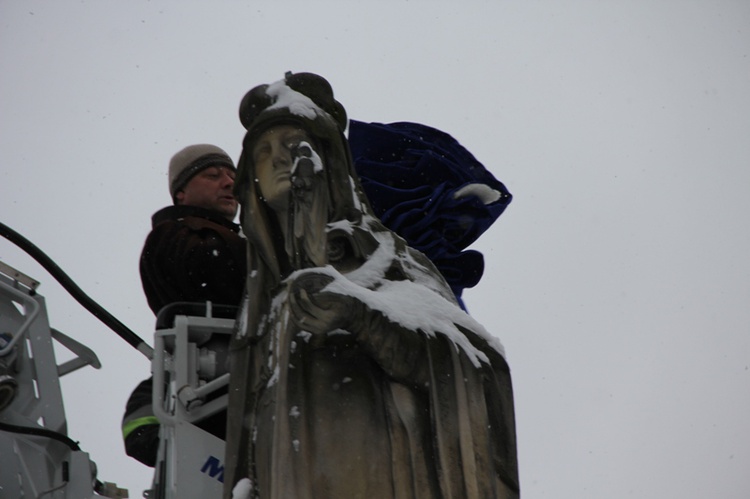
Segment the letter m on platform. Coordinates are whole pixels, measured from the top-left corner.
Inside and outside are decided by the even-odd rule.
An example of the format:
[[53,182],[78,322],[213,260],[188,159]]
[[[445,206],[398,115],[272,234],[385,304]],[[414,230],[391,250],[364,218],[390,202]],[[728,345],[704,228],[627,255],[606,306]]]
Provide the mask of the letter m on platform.
[[219,482],[224,483],[224,467],[219,459],[214,456],[209,456],[207,460],[202,467],[201,470],[202,473],[206,473],[212,478],[216,478]]

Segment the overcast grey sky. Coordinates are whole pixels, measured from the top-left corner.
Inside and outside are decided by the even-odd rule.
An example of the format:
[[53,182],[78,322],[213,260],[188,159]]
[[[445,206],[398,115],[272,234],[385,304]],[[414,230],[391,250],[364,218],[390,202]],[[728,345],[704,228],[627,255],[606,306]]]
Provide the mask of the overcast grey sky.
[[[328,79],[352,118],[364,121],[417,121],[450,132],[509,187],[515,198],[508,210],[474,247],[485,254],[487,270],[480,285],[464,294],[471,314],[504,343],[514,378],[522,495],[526,498],[745,498],[750,496],[750,5],[747,1],[638,1],[434,2],[420,1],[339,2],[0,1],[0,219],[40,246],[89,294],[152,344],[153,318],[139,285],[138,259],[152,213],[168,203],[166,168],[171,155],[187,144],[211,141],[238,158],[244,133],[236,115],[240,99],[253,85],[279,80],[287,70],[317,72]],[[135,384],[150,374],[148,362],[76,304],[40,267],[5,240],[0,240],[0,259],[42,281],[52,325],[97,351],[104,368],[78,371],[62,379],[70,433],[98,464],[101,478],[128,487],[133,498],[150,485],[151,471],[123,454],[119,426],[125,402]]]

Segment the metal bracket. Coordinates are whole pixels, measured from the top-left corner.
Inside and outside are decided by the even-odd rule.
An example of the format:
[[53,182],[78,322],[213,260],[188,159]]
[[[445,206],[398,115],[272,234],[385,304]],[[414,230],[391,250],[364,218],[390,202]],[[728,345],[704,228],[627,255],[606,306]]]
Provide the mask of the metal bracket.
[[15,281],[24,285],[33,293],[40,284],[40,282],[17,270],[4,262],[0,261],[0,273],[4,274],[9,277]]

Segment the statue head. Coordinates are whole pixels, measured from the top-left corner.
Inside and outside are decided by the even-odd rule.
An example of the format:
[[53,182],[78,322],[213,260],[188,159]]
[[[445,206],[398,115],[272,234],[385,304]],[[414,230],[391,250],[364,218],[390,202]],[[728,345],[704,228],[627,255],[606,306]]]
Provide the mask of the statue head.
[[259,85],[249,91],[241,101],[239,113],[240,120],[249,133],[260,131],[274,123],[292,121],[316,128],[318,134],[330,133],[336,130],[343,132],[348,124],[345,108],[333,98],[333,91],[327,80],[313,73],[294,73],[288,72],[284,79],[271,84]]
[[[287,74],[283,80],[254,87],[242,99],[239,112],[240,120],[247,131],[235,181],[235,192],[241,204],[240,219],[249,242],[273,273],[281,274],[285,259],[293,259],[298,247],[307,245],[309,255],[317,252],[316,247],[324,244],[326,225],[342,219],[357,223],[364,213],[371,213],[366,199],[360,187],[344,132],[348,123],[345,109],[334,97],[332,88],[324,78],[311,73]],[[311,260],[314,265],[321,265],[319,258],[312,254]]]

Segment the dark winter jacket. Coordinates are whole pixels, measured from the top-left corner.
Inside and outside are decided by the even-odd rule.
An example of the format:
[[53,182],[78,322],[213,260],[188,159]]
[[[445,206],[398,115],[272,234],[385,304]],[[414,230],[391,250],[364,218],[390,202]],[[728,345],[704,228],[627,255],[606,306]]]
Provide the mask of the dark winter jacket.
[[245,240],[239,234],[239,226],[212,211],[197,207],[177,205],[167,207],[157,212],[152,219],[153,230],[147,238],[141,255],[140,270],[143,288],[150,307],[156,315],[163,306],[180,301],[202,302],[207,300],[220,304],[237,305],[241,301],[246,273]]
[[[123,438],[127,455],[150,467],[154,467],[156,462],[159,443],[159,422],[154,414],[152,406],[153,377],[141,382],[132,393],[127,403],[122,425]],[[220,411],[197,423],[196,426],[222,439],[226,437],[226,411]]]
[[[212,211],[196,207],[178,205],[165,208],[157,212],[152,218],[153,229],[147,238],[141,255],[140,268],[142,283],[149,305],[155,314],[165,306],[175,302],[199,302],[210,301],[216,304],[238,305],[241,300],[246,273],[245,240],[239,234],[239,226]],[[151,405],[153,380],[149,378],[138,385],[129,398],[122,424],[122,429],[126,453],[146,465],[154,467],[157,455],[159,423],[155,416]],[[223,439],[226,431],[226,412],[220,412],[201,422],[198,426]]]

